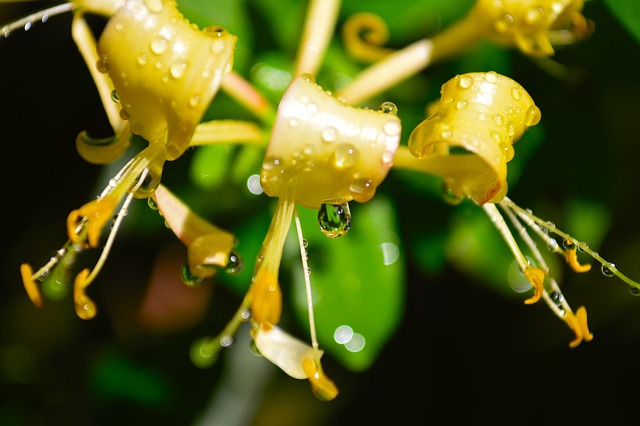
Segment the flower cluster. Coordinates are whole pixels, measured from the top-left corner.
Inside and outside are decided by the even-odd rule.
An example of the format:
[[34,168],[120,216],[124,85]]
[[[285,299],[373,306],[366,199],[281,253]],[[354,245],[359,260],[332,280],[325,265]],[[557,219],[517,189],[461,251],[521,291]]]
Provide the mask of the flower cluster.
[[[309,3],[293,74],[275,109],[260,91],[233,69],[235,49],[243,41],[220,26],[201,28],[185,19],[174,0],[75,0],[1,27],[4,36],[38,18],[65,12],[73,12],[72,35],[93,76],[115,136],[98,140],[81,131],[75,143],[82,158],[94,164],[108,164],[122,157],[134,136],[147,141],[147,146],[132,157],[96,199],[70,212],[67,221],[68,242],[42,267],[35,271],[27,262],[20,266],[26,292],[36,306],[44,304],[39,286],[56,267],[70,273],[79,253],[102,246],[102,253],[93,269],[84,269],[75,274],[73,296],[78,317],[88,320],[97,314],[97,305],[87,294],[87,288],[102,270],[120,225],[134,199],[146,199],[185,246],[188,259],[180,272],[186,285],[198,286],[222,269],[232,272],[243,267],[235,235],[208,222],[162,184],[162,169],[193,147],[222,143],[252,144],[264,151],[259,177],[263,193],[278,201],[255,262],[249,287],[233,318],[219,334],[196,341],[191,350],[193,362],[202,367],[213,364],[220,349],[230,344],[241,323],[249,322],[256,351],[292,377],[309,380],[314,394],[325,401],[336,397],[339,389],[323,371],[320,345],[315,328],[313,294],[298,206],[317,211],[321,230],[328,238],[340,238],[351,229],[350,202],[368,203],[392,170],[403,169],[441,177],[451,203],[471,202],[484,211],[504,239],[534,291],[526,305],[542,300],[575,334],[571,347],[592,339],[584,306],[573,312],[529,232],[533,231],[555,253],[560,254],[577,273],[591,269],[577,260],[578,248],[600,263],[604,274],[618,277],[637,290],[640,286],[584,244],[514,203],[508,196],[507,165],[516,155],[514,144],[541,119],[542,113],[524,87],[509,77],[493,71],[457,74],[441,86],[440,99],[426,107],[426,119],[408,132],[407,144],[402,144],[403,126],[399,109],[390,100],[373,109],[358,105],[443,59],[463,54],[470,43],[485,39],[534,57],[551,57],[556,47],[584,40],[594,28],[581,12],[582,0],[478,0],[469,13],[437,34],[397,50],[383,47],[385,24],[374,14],[356,14],[345,22],[343,36],[347,52],[370,65],[332,93],[317,82],[318,71],[335,29],[341,2],[313,0]],[[284,246],[292,221],[296,227],[307,299],[310,345],[279,327],[284,304],[279,278]],[[205,114],[220,89],[250,111],[257,120],[204,120]],[[107,22],[97,41],[85,20],[85,14],[103,15]],[[534,257],[533,261],[522,253],[512,229]],[[111,230],[102,242],[108,224]]]

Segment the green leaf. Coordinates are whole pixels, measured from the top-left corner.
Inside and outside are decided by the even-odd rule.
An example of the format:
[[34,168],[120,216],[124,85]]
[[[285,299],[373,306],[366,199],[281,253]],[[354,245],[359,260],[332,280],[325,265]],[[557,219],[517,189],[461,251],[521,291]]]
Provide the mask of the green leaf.
[[[321,347],[342,363],[345,367],[354,371],[364,371],[375,362],[382,349],[397,329],[403,314],[405,291],[405,262],[400,247],[394,207],[389,200],[377,197],[370,202],[352,207],[353,218],[350,230],[345,236],[335,239],[326,238],[319,230],[316,210],[298,208],[307,245],[316,329]],[[297,239],[290,238],[287,242],[287,259],[291,264],[293,279],[293,301],[296,318],[308,329],[307,299]],[[347,343],[339,343],[336,334],[341,332]],[[364,347],[360,348],[357,342],[364,342]]]
[[637,1],[623,0],[605,0],[604,2],[614,16],[620,23],[636,40],[640,42],[640,5]]

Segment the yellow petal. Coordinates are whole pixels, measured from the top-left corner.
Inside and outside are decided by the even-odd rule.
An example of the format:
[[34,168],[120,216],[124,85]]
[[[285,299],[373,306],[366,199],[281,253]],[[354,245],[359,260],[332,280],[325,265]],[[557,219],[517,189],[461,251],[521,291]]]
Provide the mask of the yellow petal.
[[527,128],[538,123],[540,119],[540,111],[524,88],[512,79],[494,72],[460,74],[443,85],[437,111],[416,127],[410,135],[408,145],[411,153],[417,157],[428,159],[432,162],[440,160],[446,184],[456,194],[466,195],[477,204],[500,201],[507,193],[507,170],[506,163],[512,159],[514,153],[512,145],[520,138]]

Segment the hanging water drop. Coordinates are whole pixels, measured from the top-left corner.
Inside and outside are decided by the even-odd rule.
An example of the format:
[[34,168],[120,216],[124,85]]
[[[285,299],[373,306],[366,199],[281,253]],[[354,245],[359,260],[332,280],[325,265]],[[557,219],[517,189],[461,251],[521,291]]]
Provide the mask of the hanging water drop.
[[382,113],[396,115],[398,114],[398,109],[396,105],[392,102],[384,102],[379,106],[379,111],[384,112]]
[[449,185],[443,183],[442,188],[442,195],[444,200],[447,204],[455,206],[460,204],[464,200],[464,196],[460,194],[455,192]]
[[602,264],[601,269],[602,274],[606,277],[611,277],[615,276],[615,272],[614,272],[613,268],[615,268],[615,264],[611,263],[607,264]]
[[185,261],[181,268],[181,278],[184,284],[190,287],[197,287],[203,284],[206,280],[206,278],[200,278],[193,274],[189,266],[188,261]]
[[232,275],[239,273],[242,270],[243,264],[242,260],[239,254],[233,251],[229,252],[229,259],[227,264],[224,269],[227,274]]
[[640,296],[640,289],[636,287],[632,286],[629,286],[629,293],[633,296]]
[[348,203],[344,203],[340,204],[321,204],[318,214],[318,222],[321,230],[324,235],[330,238],[338,238],[344,236],[348,231],[350,227],[351,217],[350,209]]

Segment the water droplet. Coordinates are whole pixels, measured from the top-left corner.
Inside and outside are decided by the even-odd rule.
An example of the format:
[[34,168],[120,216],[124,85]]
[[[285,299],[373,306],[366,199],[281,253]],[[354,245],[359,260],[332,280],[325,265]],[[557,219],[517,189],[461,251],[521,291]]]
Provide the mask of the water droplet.
[[227,274],[232,275],[237,274],[242,271],[243,266],[243,262],[239,254],[232,250],[229,254],[229,259],[227,264],[224,269]]
[[465,100],[461,100],[456,103],[456,107],[458,110],[462,110],[466,108],[468,106],[468,102]]
[[187,64],[183,62],[177,62],[170,65],[170,72],[173,77],[177,79],[181,78],[184,74],[186,70],[187,66]]
[[565,300],[563,295],[561,293],[554,291],[550,291],[549,294],[550,299],[563,315],[566,313],[566,312],[563,305]]
[[496,83],[498,79],[497,80],[497,75],[494,71],[490,71],[485,74],[485,80],[490,83]]
[[336,140],[337,136],[337,130],[333,127],[326,127],[322,130],[321,135],[321,139],[325,142],[332,142]]
[[96,67],[99,72],[103,73],[107,73],[109,70],[109,66],[108,61],[106,56],[103,56],[96,61]]
[[220,344],[223,348],[230,347],[234,342],[233,336],[227,335],[226,335],[220,338]]
[[119,112],[119,114],[120,118],[124,120],[128,120],[130,119],[130,115],[129,114],[125,109],[121,109]]
[[555,238],[550,238],[548,241],[548,249],[553,252],[559,250],[559,244]]
[[457,205],[461,203],[464,199],[464,195],[458,193],[452,190],[450,186],[445,183],[442,186],[441,194],[442,192],[443,199],[447,204],[452,205]]
[[282,161],[277,157],[270,157],[265,159],[261,167],[265,170],[270,171],[278,168],[282,166]]
[[522,92],[520,88],[516,87],[513,87],[511,91],[512,96],[515,100],[519,100],[521,98]]
[[632,296],[640,296],[640,289],[634,286],[629,286],[629,291]]
[[151,12],[159,12],[163,9],[163,4],[162,0],[144,0],[144,3]]
[[473,83],[473,78],[467,75],[464,75],[460,77],[458,84],[461,88],[465,89],[470,88]]
[[111,93],[111,98],[113,102],[118,103],[121,101],[119,99],[117,93],[114,89]]
[[342,143],[337,146],[334,152],[334,163],[336,167],[341,168],[345,168],[352,167],[358,161],[359,153],[357,149],[354,145],[347,143]]
[[150,48],[153,53],[160,55],[164,53],[167,50],[168,46],[168,42],[165,38],[161,37],[157,37],[150,42]]
[[375,192],[376,187],[373,184],[373,180],[366,178],[355,179],[350,185],[349,188],[354,199],[359,202],[366,202],[372,197]]
[[143,65],[145,65],[148,61],[148,57],[145,53],[141,53],[137,58],[137,63],[142,66]]
[[157,172],[149,169],[145,176],[143,182],[139,186],[134,193],[134,197],[140,199],[147,198],[151,196],[159,186],[161,179],[161,175]]
[[189,99],[189,104],[191,107],[195,107],[199,104],[201,100],[201,96],[197,95],[193,96]]
[[615,272],[614,272],[613,268],[615,268],[615,264],[611,263],[607,264],[602,264],[601,269],[602,274],[607,277],[611,277],[615,276]]
[[567,250],[571,250],[575,248],[576,246],[574,242],[570,240],[566,239],[563,239],[562,244],[564,249]]
[[498,145],[501,141],[501,137],[500,133],[496,131],[492,131],[491,134],[491,136]]
[[538,7],[536,8],[532,8],[527,10],[526,14],[525,19],[528,24],[534,24],[541,19],[544,13],[544,9]]
[[401,130],[401,128],[400,124],[396,121],[388,121],[383,125],[383,129],[384,133],[390,136],[395,136],[399,134]]
[[507,130],[507,135],[511,137],[513,137],[515,134],[516,133],[515,128],[515,124],[511,121],[510,120],[507,124],[506,128]]
[[318,223],[323,234],[330,238],[338,238],[344,236],[348,231],[350,227],[351,217],[350,209],[348,203],[344,203],[340,204],[321,204],[318,214]]
[[526,112],[525,123],[528,126],[533,126],[537,124],[540,120],[541,118],[541,113],[538,107],[534,105],[531,105]]
[[393,161],[395,157],[395,153],[390,151],[387,151],[382,154],[381,159],[382,163],[386,165],[390,165]]
[[379,111],[380,111],[387,114],[397,115],[398,113],[398,109],[396,105],[392,102],[384,102],[379,106]]
[[502,126],[504,122],[504,119],[502,115],[500,114],[495,114],[493,117],[494,122],[499,126]]
[[32,26],[32,21],[27,21],[24,26],[24,30],[27,31],[29,31]]
[[154,197],[148,197],[147,200],[148,207],[152,210],[157,211],[159,211],[159,207]]
[[193,274],[190,269],[189,265],[188,260],[183,263],[181,270],[181,278],[184,284],[190,287],[197,287],[203,284],[206,280],[206,278],[200,278]]
[[578,245],[578,251],[582,252],[586,252],[589,248],[588,244],[585,242],[580,242]]

